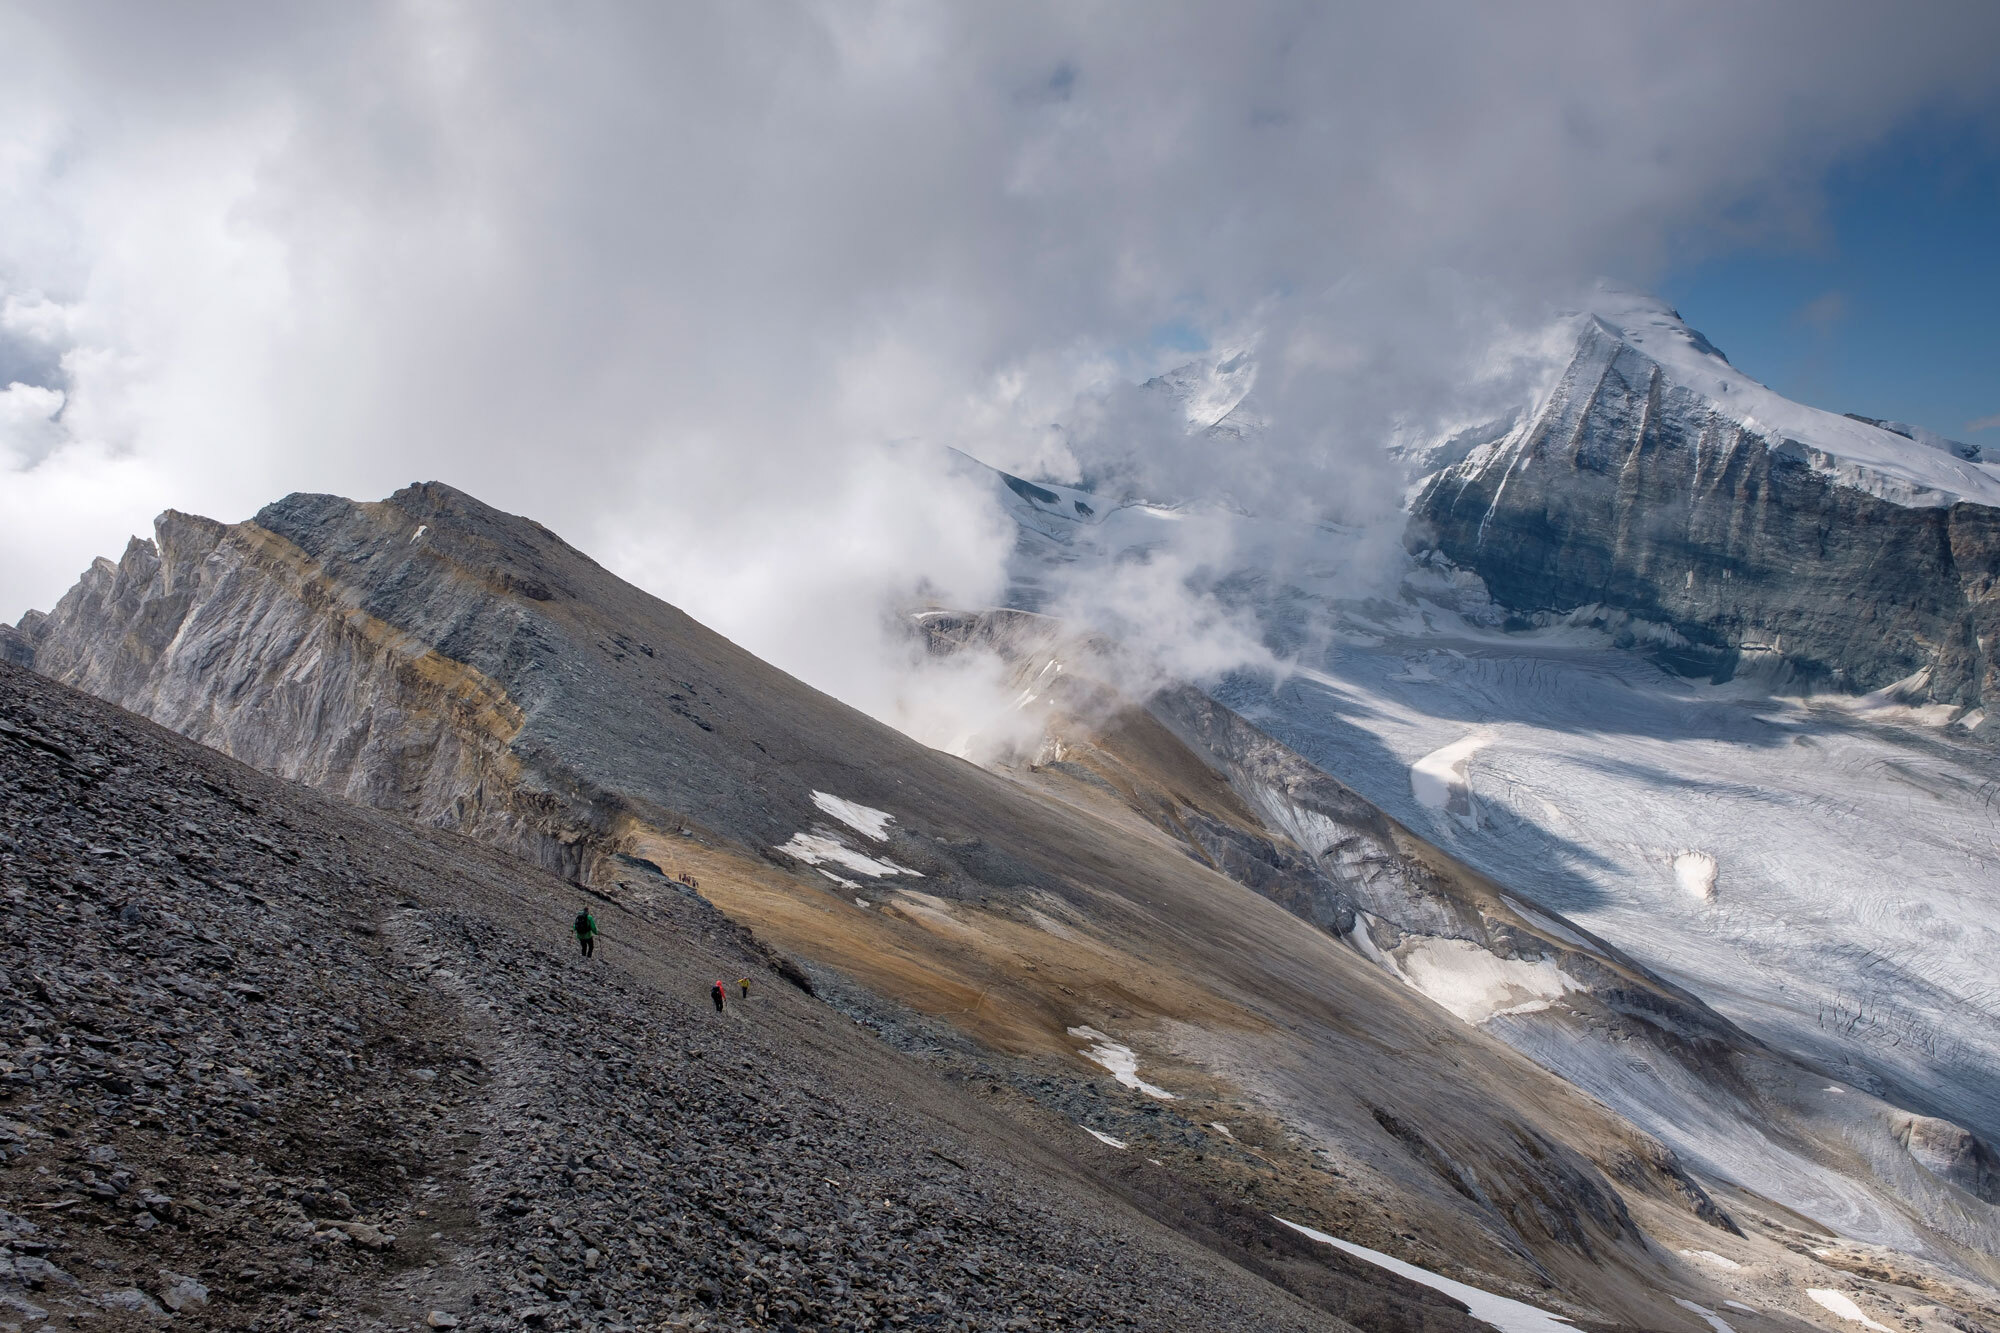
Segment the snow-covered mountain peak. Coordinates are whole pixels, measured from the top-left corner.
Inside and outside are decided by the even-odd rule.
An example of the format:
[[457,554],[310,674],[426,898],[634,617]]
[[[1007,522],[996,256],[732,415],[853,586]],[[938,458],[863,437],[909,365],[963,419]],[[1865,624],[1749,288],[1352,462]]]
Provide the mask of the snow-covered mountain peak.
[[1629,343],[1646,349],[1664,363],[1680,347],[1682,356],[1717,362],[1735,373],[1724,352],[1686,323],[1679,312],[1654,295],[1608,283],[1600,283],[1594,290],[1584,316],[1595,319]]
[[1792,448],[1816,469],[1844,485],[1910,508],[1944,507],[1962,500],[2000,507],[2000,465],[1986,463],[1932,432],[1840,414],[1795,402],[1743,373],[1673,309],[1652,296],[1606,285],[1598,287],[1588,310],[1579,315],[1579,358],[1591,357],[1587,344],[1606,337],[1657,365],[1667,383],[1705,400],[1714,411],[1767,438],[1774,448]]
[[1243,429],[1231,430],[1232,419],[1243,415],[1244,402],[1255,385],[1258,368],[1253,346],[1224,348],[1166,372],[1148,382],[1147,387],[1165,392],[1183,411],[1188,432],[1194,434],[1220,429],[1226,433],[1243,434]]

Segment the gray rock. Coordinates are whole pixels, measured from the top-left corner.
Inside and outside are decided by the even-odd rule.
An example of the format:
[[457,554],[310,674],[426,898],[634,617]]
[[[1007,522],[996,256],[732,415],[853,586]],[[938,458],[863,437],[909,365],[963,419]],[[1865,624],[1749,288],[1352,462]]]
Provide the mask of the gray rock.
[[76,1279],[62,1268],[38,1255],[21,1254],[13,1257],[11,1261],[13,1279],[32,1290],[39,1289],[51,1283],[66,1286],[76,1286]]
[[109,1309],[141,1314],[165,1316],[168,1312],[148,1294],[136,1288],[124,1288],[101,1293],[95,1297],[97,1303]]
[[1412,541],[1481,576],[1497,603],[1521,615],[1565,616],[1598,607],[1615,614],[1610,626],[1679,671],[1722,679],[1751,672],[1797,687],[1870,691],[1908,680],[1911,700],[1963,704],[2000,700],[1993,645],[2000,642],[2000,510],[1965,502],[1928,507],[1903,506],[1836,482],[1816,468],[1803,446],[1749,427],[1717,404],[1665,379],[1660,365],[1603,322],[1591,323],[1556,391],[1517,445],[1478,452],[1431,477],[1413,507]]
[[31,1321],[43,1320],[49,1316],[47,1310],[23,1297],[11,1292],[0,1290],[0,1309],[18,1314]]
[[1938,1118],[1918,1115],[1897,1116],[1893,1128],[1898,1140],[1919,1164],[1936,1176],[1959,1187],[1988,1204],[2000,1205],[2000,1161],[1978,1138],[1959,1125]]

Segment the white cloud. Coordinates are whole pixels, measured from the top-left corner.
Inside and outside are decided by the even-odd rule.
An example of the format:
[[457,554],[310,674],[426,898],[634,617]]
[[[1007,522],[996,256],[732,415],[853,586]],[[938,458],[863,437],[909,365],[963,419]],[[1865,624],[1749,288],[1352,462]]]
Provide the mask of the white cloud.
[[[446,0],[295,8],[44,7],[0,16],[0,372],[64,399],[54,423],[31,398],[0,462],[0,611],[50,603],[83,565],[168,505],[234,520],[293,488],[375,497],[430,476],[538,518],[754,650],[854,699],[869,699],[877,611],[923,581],[948,598],[991,597],[1008,540],[920,444],[954,444],[1021,471],[1118,467],[1165,487],[1212,482],[1294,511],[1384,512],[1395,486],[1369,459],[1389,432],[1477,412],[1519,369],[1496,359],[1494,329],[1530,327],[1577,283],[1604,271],[1643,281],[1665,252],[1810,226],[1825,167],[1927,106],[1991,115],[2000,11],[1977,3],[1910,14],[1870,5],[1009,5],[499,6]],[[1264,445],[1220,459],[1106,384],[1162,365],[1165,327],[1226,341],[1261,332],[1267,367],[1257,389],[1287,425]],[[1124,572],[1144,606],[1180,568]]]
[[62,443],[63,429],[54,419],[64,406],[64,396],[60,391],[42,386],[13,382],[0,392],[0,465],[15,471],[44,458]]

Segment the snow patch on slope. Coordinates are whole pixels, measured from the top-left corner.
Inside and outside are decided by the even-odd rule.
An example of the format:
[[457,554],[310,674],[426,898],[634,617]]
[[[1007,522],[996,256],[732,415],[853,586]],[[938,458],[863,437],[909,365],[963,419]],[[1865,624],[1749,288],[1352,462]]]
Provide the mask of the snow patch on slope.
[[1676,854],[1672,862],[1677,884],[1681,889],[1696,898],[1707,901],[1715,897],[1719,864],[1714,854],[1697,850],[1686,850]]
[[1841,1292],[1830,1289],[1808,1289],[1807,1294],[1810,1299],[1838,1317],[1861,1324],[1880,1333],[1892,1333],[1888,1326],[1869,1317],[1852,1298]]
[[921,878],[921,873],[887,860],[874,857],[847,846],[836,835],[816,830],[796,832],[789,841],[776,847],[777,851],[817,867],[829,862],[870,878],[905,875]]
[[821,811],[874,841],[886,841],[887,827],[894,817],[889,813],[871,808],[816,789],[811,795],[812,801]]
[[1176,1100],[1176,1095],[1138,1078],[1136,1054],[1130,1048],[1115,1041],[1088,1025],[1067,1028],[1068,1035],[1093,1042],[1092,1046],[1078,1052],[1086,1059],[1107,1069],[1120,1084],[1161,1100]]
[[1565,1318],[1526,1303],[1501,1296],[1449,1279],[1407,1262],[1279,1217],[1273,1219],[1298,1233],[1389,1270],[1415,1282],[1440,1291],[1463,1303],[1473,1317],[1492,1325],[1502,1333],[1576,1333]]
[[1398,975],[1411,986],[1465,1022],[1477,1025],[1499,1015],[1520,1015],[1544,1010],[1568,992],[1585,988],[1550,958],[1533,961],[1503,958],[1468,940],[1425,937],[1403,945],[1393,955]]
[[1679,1297],[1674,1297],[1675,1303],[1700,1317],[1711,1326],[1715,1333],[1735,1333],[1733,1327],[1711,1310],[1693,1301]]
[[1422,805],[1469,820],[1475,819],[1471,798],[1468,768],[1472,756],[1496,739],[1490,731],[1480,730],[1425,755],[1410,765],[1411,792]]

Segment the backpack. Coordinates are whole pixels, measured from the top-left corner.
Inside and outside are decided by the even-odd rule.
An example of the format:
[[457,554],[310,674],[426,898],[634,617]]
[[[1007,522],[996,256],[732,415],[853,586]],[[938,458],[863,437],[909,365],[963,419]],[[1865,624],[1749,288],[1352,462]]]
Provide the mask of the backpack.
[[574,926],[575,933],[580,936],[586,936],[595,933],[595,922],[586,910],[577,915]]

